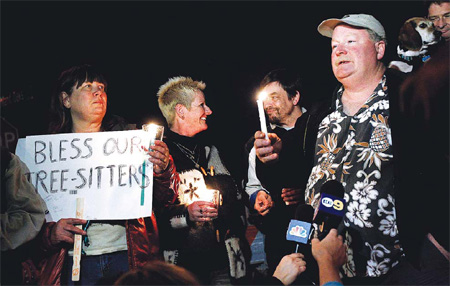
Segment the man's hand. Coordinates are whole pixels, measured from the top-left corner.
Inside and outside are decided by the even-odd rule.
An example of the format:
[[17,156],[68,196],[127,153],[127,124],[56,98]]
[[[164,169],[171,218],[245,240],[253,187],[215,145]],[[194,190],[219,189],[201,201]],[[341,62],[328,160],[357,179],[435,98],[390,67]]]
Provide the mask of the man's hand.
[[319,239],[315,238],[311,240],[312,250],[312,254],[318,263],[319,267],[320,285],[327,283],[325,282],[336,281],[341,282],[339,274],[339,268],[345,263],[347,259],[346,252],[346,248],[343,242],[342,236],[338,234],[336,229],[331,229],[327,236],[320,242]]
[[70,244],[74,244],[74,234],[86,235],[86,232],[79,228],[74,225],[79,225],[86,224],[87,221],[83,219],[71,218],[66,219],[60,219],[54,226],[51,231],[50,240],[52,245],[56,245],[62,242],[65,242]]
[[297,204],[301,201],[304,200],[304,191],[303,189],[293,188],[284,188],[283,187],[281,196],[286,205],[293,205]]
[[299,275],[306,270],[306,262],[302,259],[304,258],[303,254],[299,253],[292,253],[292,254],[284,256],[281,260],[276,269],[273,276],[279,280],[285,285],[289,285],[293,283],[297,277]]
[[345,245],[343,244],[343,240],[342,236],[338,234],[336,229],[331,229],[327,236],[321,241],[316,238],[312,239],[311,243],[312,247],[312,253],[314,257],[318,262],[321,260],[331,260],[336,268],[338,268],[344,264],[346,260],[346,254]]
[[265,135],[262,131],[257,131],[254,136],[255,140],[254,145],[256,155],[261,162],[266,163],[272,163],[277,161],[282,148],[282,142],[280,138],[274,133],[268,133],[268,139],[265,139]]
[[256,197],[255,202],[254,208],[260,215],[264,216],[269,213],[269,212],[273,205],[273,203],[272,199],[270,195],[264,191],[259,191]]

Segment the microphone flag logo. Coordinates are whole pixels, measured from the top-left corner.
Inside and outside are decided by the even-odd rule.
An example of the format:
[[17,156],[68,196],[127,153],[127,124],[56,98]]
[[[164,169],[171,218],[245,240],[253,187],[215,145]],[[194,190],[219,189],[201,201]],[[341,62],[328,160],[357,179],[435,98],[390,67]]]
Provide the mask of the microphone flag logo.
[[291,219],[286,235],[286,239],[290,241],[299,242],[297,243],[307,244],[308,239],[311,227],[311,225],[312,224],[301,221]]

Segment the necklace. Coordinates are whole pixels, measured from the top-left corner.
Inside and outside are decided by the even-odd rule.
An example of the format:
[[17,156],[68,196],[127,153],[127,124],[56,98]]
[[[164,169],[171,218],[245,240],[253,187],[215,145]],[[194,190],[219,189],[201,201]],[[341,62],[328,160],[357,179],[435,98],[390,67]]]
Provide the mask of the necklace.
[[175,142],[173,142],[185,156],[193,162],[195,166],[195,168],[199,169],[200,167],[200,165],[198,163],[200,156],[197,156],[197,158],[195,161],[195,151],[197,147],[197,145],[196,144],[193,150],[191,150],[183,145]]

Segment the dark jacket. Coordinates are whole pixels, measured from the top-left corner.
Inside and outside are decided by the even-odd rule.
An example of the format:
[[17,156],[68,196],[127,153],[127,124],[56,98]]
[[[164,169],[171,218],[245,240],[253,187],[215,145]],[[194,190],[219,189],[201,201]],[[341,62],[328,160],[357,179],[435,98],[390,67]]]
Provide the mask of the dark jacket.
[[398,97],[390,97],[391,116],[390,120],[394,150],[396,205],[397,221],[400,239],[407,259],[415,266],[419,267],[421,250],[428,233],[432,234],[437,241],[448,251],[449,244],[449,133],[449,46],[446,42],[425,65],[407,78],[403,84],[397,83]]
[[[329,113],[329,102],[319,102],[310,106],[307,111],[298,118],[294,128],[288,131],[282,128],[278,127],[268,132],[275,133],[281,138],[283,145],[282,150],[279,155],[279,159],[276,163],[263,164],[256,158],[256,174],[263,187],[269,192],[274,203],[274,206],[266,216],[261,216],[253,210],[253,205],[250,206],[251,213],[249,221],[257,227],[261,232],[265,234],[265,251],[270,271],[274,271],[277,264],[284,255],[291,253],[295,250],[295,243],[286,240],[286,231],[290,220],[294,218],[295,211],[298,205],[286,206],[281,196],[282,188],[294,188],[305,189],[307,181],[313,165],[314,153],[318,127],[323,118]],[[254,138],[251,138],[246,145],[247,152],[249,152],[253,146]]]
[[[186,268],[195,274],[204,284],[209,284],[209,276],[212,271],[230,268],[230,265],[237,265],[236,272],[241,274],[235,275],[231,269],[230,274],[233,283],[238,282],[232,279],[241,279],[246,266],[246,260],[242,255],[243,248],[246,244],[244,233],[245,229],[240,216],[244,215],[238,210],[237,187],[233,178],[225,166],[216,147],[205,143],[198,138],[182,136],[169,130],[165,133],[166,137],[166,142],[171,152],[180,175],[180,183],[178,197],[174,204],[156,210],[158,222],[161,232],[161,247],[164,251],[165,260]],[[189,220],[188,205],[197,198],[201,199],[202,192],[205,187],[219,190],[222,197],[222,203],[219,207],[217,218],[210,222],[195,222]],[[236,252],[236,261],[230,261],[229,243],[232,238],[235,242],[239,240],[240,251],[236,245],[232,247]],[[211,167],[215,168],[212,176]]]

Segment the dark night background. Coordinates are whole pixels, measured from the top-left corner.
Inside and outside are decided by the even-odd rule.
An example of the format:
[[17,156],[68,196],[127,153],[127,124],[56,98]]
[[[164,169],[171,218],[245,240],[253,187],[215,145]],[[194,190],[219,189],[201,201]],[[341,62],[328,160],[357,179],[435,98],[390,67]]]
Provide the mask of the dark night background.
[[[255,94],[258,83],[267,72],[277,67],[288,66],[297,68],[303,73],[304,87],[302,94],[307,101],[330,98],[336,84],[330,65],[330,40],[320,35],[316,29],[321,20],[333,17],[339,18],[348,13],[366,13],[374,15],[385,27],[388,39],[386,62],[395,59],[398,32],[403,22],[411,17],[425,15],[422,1],[314,1],[296,1],[198,2],[112,1],[86,2],[1,1],[1,93],[2,99],[1,116],[18,130],[19,137],[46,133],[50,97],[56,80],[61,71],[73,65],[88,63],[98,66],[104,70],[108,80],[108,110],[138,125],[151,121],[164,122],[157,105],[156,91],[170,77],[181,75],[204,81],[207,85],[205,92],[207,103],[214,112],[208,119],[209,129],[206,135],[217,144],[237,180],[245,171],[240,167],[244,142],[259,128]],[[2,144],[6,144],[5,132],[11,130],[2,123]],[[11,102],[12,98],[20,98],[19,102]]]

